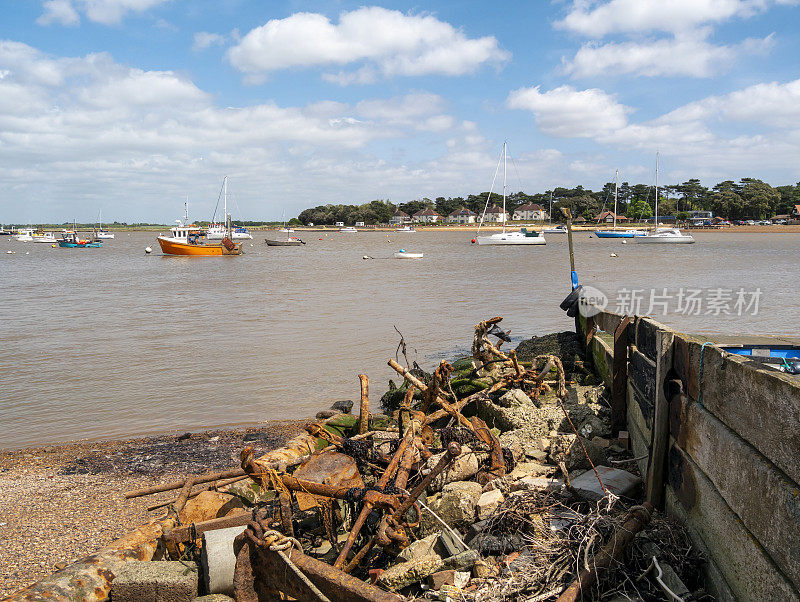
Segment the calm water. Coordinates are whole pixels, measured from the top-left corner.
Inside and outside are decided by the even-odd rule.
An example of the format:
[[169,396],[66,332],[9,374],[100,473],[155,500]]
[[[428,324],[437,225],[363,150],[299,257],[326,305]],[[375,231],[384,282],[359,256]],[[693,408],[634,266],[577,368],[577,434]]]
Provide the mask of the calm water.
[[[246,255],[238,258],[162,258],[153,233],[123,233],[100,249],[63,249],[0,238],[0,278],[2,301],[0,364],[0,447],[10,448],[83,438],[109,438],[176,429],[189,429],[311,415],[339,398],[358,399],[358,373],[368,373],[375,405],[393,372],[385,365],[399,343],[394,325],[406,336],[410,357],[426,368],[469,349],[474,323],[499,314],[515,339],[571,328],[573,323],[556,307],[569,290],[566,235],[550,235],[545,247],[480,247],[469,244],[472,233],[420,232],[414,234],[372,233],[315,235],[300,233],[309,244],[301,248],[269,248],[261,235],[246,245]],[[797,258],[800,234],[732,234],[699,232],[696,245],[646,246],[590,238],[588,233],[576,233],[576,258],[581,280],[606,292],[614,309],[622,289],[645,289],[642,311],[648,311],[649,289],[728,289],[763,290],[757,315],[709,315],[656,315],[659,320],[689,332],[793,334],[799,319]],[[399,247],[426,253],[422,261],[388,259]],[[156,248],[150,257],[143,252],[147,244]]]

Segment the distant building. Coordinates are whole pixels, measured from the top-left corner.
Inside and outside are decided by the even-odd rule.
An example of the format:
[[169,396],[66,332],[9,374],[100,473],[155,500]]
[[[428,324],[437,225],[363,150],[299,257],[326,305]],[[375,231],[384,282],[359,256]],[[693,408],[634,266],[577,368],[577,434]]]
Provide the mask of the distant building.
[[486,210],[486,214],[485,221],[488,222],[500,223],[504,222],[508,220],[508,214],[504,212],[504,210],[496,205],[493,205]]
[[446,217],[446,223],[468,224],[475,223],[476,219],[476,214],[467,208],[462,207],[462,208],[455,210]]
[[355,223],[355,227],[364,227],[365,225],[366,224],[362,221],[360,221]]
[[410,223],[412,218],[404,212],[398,209],[392,216],[389,221],[389,225],[396,225]]
[[340,222],[335,222],[335,226],[338,227],[342,227],[344,226],[344,222]]
[[800,219],[800,205],[794,205],[794,206],[790,213],[791,219],[795,220]]
[[710,222],[714,216],[712,211],[700,210],[694,211],[689,211],[689,221],[692,225],[696,226],[700,226]]
[[528,203],[522,205],[515,210],[513,214],[513,220],[518,221],[542,221],[547,220],[549,216],[544,208],[538,204]]
[[441,216],[435,211],[431,209],[427,208],[416,212],[413,216],[413,221],[423,223],[435,223],[439,220]]
[[[602,221],[606,223],[613,223],[615,214],[611,211],[604,211],[594,219],[598,222]],[[623,222],[628,221],[628,218],[624,215],[616,214],[616,222]]]

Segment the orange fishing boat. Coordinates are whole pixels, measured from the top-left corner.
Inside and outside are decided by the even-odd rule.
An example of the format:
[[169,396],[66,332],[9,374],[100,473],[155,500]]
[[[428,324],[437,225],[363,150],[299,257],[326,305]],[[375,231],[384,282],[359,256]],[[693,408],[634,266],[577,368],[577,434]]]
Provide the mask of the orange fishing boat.
[[178,220],[178,225],[171,229],[171,236],[158,236],[157,239],[163,253],[167,255],[198,256],[242,255],[242,243],[235,243],[226,235],[221,241],[212,243],[205,241],[202,230],[194,224],[185,225]]

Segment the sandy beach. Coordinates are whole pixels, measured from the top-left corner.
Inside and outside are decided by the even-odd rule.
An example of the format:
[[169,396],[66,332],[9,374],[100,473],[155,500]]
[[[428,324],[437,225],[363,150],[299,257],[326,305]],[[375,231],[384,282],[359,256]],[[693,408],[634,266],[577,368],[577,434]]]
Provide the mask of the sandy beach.
[[280,446],[290,437],[300,431],[307,420],[271,421],[260,427],[206,431],[189,435],[174,433],[142,438],[113,441],[82,441],[59,445],[0,452],[0,537],[3,542],[0,558],[0,599],[95,551],[164,511],[148,512],[146,507],[174,499],[176,492],[169,492],[128,500],[122,496],[125,491],[197,474],[237,467],[239,453],[244,446],[253,446],[257,455]]

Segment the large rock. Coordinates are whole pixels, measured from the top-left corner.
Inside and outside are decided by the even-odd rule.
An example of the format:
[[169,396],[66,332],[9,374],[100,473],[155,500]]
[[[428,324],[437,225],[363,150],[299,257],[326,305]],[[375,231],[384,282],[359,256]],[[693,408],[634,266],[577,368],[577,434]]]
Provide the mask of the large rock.
[[398,555],[399,559],[406,562],[412,561],[427,556],[438,555],[435,550],[436,545],[441,534],[437,532],[429,536],[415,541],[401,551]]
[[475,498],[479,498],[484,488],[478,483],[474,481],[455,481],[444,485],[443,492],[447,493],[452,492],[461,493]]
[[417,582],[421,581],[443,567],[442,559],[438,556],[426,556],[413,561],[399,563],[389,568],[380,575],[377,582],[379,586],[391,591],[395,591]]
[[511,389],[502,395],[497,401],[498,404],[504,407],[508,408],[512,407],[532,404],[532,401],[526,393],[520,389]]
[[[480,466],[477,456],[471,450],[469,446],[463,445],[462,452],[449,466],[433,479],[428,487],[428,491],[433,492],[441,490],[445,484],[456,481],[464,481],[474,476],[478,471]],[[426,471],[430,471],[439,461],[445,452],[431,456],[426,463]]]
[[234,509],[243,507],[243,503],[238,497],[225,493],[214,491],[202,491],[195,497],[188,500],[180,514],[180,520],[182,524],[191,524],[225,516]]
[[[465,527],[475,521],[476,513],[476,503],[482,493],[471,488],[465,488],[453,490],[430,496],[427,502],[428,507],[451,528]],[[443,529],[442,525],[428,512],[423,510],[419,529],[421,537]]]
[[553,439],[550,452],[550,456],[556,464],[564,462],[568,471],[580,468],[590,469],[592,465],[597,466],[606,462],[606,450],[591,441],[592,440],[583,439],[583,447],[575,434],[567,434],[565,435],[560,435]]

